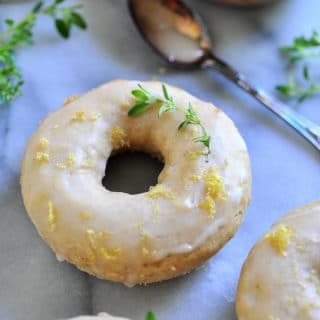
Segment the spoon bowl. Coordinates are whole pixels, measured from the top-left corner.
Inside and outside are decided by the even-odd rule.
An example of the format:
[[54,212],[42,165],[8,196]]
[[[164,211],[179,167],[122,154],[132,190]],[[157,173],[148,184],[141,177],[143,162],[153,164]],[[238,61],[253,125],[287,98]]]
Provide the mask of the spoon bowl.
[[[210,46],[210,40],[207,29],[198,15],[194,13],[179,0],[129,0],[129,9],[134,20],[140,32],[148,43],[166,60],[177,67],[190,68],[198,68],[207,58]],[[156,12],[155,15],[149,13]]]
[[228,64],[213,53],[210,40],[209,34],[206,26],[198,14],[193,11],[185,4],[180,0],[128,0],[129,9],[134,21],[145,40],[171,65],[185,69],[190,69],[212,67],[249,94],[292,127],[320,151],[320,126],[305,118],[291,108],[281,102],[276,100],[251,84],[245,77],[235,70]]

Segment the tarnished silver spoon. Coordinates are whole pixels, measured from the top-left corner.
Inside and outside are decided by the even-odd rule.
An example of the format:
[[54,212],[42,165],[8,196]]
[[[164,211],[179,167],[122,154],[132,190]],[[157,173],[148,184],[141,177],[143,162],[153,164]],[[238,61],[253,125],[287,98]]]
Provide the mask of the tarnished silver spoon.
[[252,85],[240,74],[213,53],[208,34],[207,29],[197,13],[196,14],[180,0],[129,0],[129,8],[132,16],[138,28],[143,36],[160,55],[164,58],[172,65],[186,69],[212,67],[218,71],[256,99],[266,107],[295,129],[314,146],[320,152],[320,126],[305,118],[286,105],[274,99]]

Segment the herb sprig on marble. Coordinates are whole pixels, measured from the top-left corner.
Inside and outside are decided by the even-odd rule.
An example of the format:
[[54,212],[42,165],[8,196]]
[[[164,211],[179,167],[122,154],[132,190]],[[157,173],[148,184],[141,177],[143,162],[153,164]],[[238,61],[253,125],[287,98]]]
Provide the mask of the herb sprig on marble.
[[156,320],[156,318],[153,312],[149,311],[149,313],[148,311],[145,317],[145,320]]
[[131,93],[135,99],[135,103],[133,107],[129,110],[128,115],[131,116],[137,116],[141,114],[150,108],[154,106],[158,106],[158,114],[159,118],[165,113],[171,111],[176,111],[180,112],[184,114],[184,119],[178,127],[178,131],[179,130],[189,125],[195,125],[200,127],[202,134],[199,136],[192,139],[196,142],[202,143],[208,151],[204,153],[205,156],[209,155],[211,151],[210,146],[210,142],[211,138],[201,120],[192,107],[191,103],[189,103],[187,110],[182,109],[178,107],[174,101],[173,97],[170,96],[168,92],[167,88],[163,83],[162,88],[163,97],[158,97],[154,95],[148,91],[140,85],[138,85],[138,89],[133,90]]
[[16,51],[22,47],[33,44],[34,37],[33,30],[38,17],[43,15],[48,16],[53,20],[55,27],[60,35],[67,39],[70,35],[71,29],[75,26],[82,29],[86,29],[87,25],[84,19],[78,12],[82,5],[64,6],[62,5],[66,0],[54,0],[51,4],[45,5],[44,1],[39,1],[27,15],[21,21],[15,21],[12,19],[7,19],[4,21],[6,28],[0,35],[0,104],[11,101],[21,93],[21,88],[24,82],[22,73],[19,67],[17,66],[15,58]]
[[319,88],[315,81],[311,79],[310,72],[310,67],[305,61],[310,58],[320,58],[320,34],[315,31],[313,31],[312,35],[309,37],[302,36],[294,38],[293,42],[289,45],[281,46],[280,49],[282,53],[286,55],[292,67],[296,67],[297,63],[301,61],[305,62],[302,69],[302,81],[298,82],[294,76],[291,73],[288,78],[288,82],[285,84],[277,85],[276,90],[288,98],[296,98],[300,102],[301,102],[315,94],[319,92]]

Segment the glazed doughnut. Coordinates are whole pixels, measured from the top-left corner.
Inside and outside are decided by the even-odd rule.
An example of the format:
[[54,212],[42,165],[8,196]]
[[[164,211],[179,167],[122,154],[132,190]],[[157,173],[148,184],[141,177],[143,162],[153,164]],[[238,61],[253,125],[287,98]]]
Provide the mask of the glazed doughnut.
[[126,318],[115,317],[110,315],[106,313],[101,313],[96,316],[81,316],[69,319],[70,320],[130,320]]
[[[210,257],[230,239],[238,228],[250,196],[251,178],[249,158],[245,144],[232,122],[223,112],[212,105],[201,101],[179,89],[166,86],[177,105],[185,110],[190,102],[211,135],[212,153],[207,157],[203,156],[203,145],[192,140],[198,133],[196,127],[190,126],[177,131],[184,115],[176,112],[167,112],[159,119],[155,107],[136,117],[129,117],[128,112],[134,102],[131,92],[138,87],[138,82],[117,80],[106,84],[78,98],[69,99],[65,106],[48,115],[28,143],[22,164],[21,187],[26,210],[42,237],[56,253],[59,259],[68,261],[84,271],[101,278],[132,285],[160,281],[181,275],[198,266]],[[158,183],[147,192],[134,195],[106,190],[101,183],[109,156],[113,153],[126,149],[145,151],[163,158],[164,167],[158,178]],[[144,82],[143,86],[155,95],[162,95],[161,82]]]
[[249,255],[242,269],[237,295],[236,309],[239,320],[320,320],[320,257],[319,253],[320,243],[320,200],[314,203],[289,213],[280,219],[271,229],[255,246]]

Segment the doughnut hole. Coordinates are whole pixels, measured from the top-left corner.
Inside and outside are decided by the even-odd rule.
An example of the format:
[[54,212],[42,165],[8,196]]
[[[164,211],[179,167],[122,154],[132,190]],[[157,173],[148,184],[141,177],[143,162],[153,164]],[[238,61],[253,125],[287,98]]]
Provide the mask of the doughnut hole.
[[105,175],[102,180],[102,184],[107,190],[117,192],[123,192],[131,194],[137,194],[147,192],[151,186],[153,186],[157,184],[159,174],[160,174],[164,166],[162,161],[148,153],[139,151],[131,151],[127,150],[113,155],[108,159],[106,166]]

